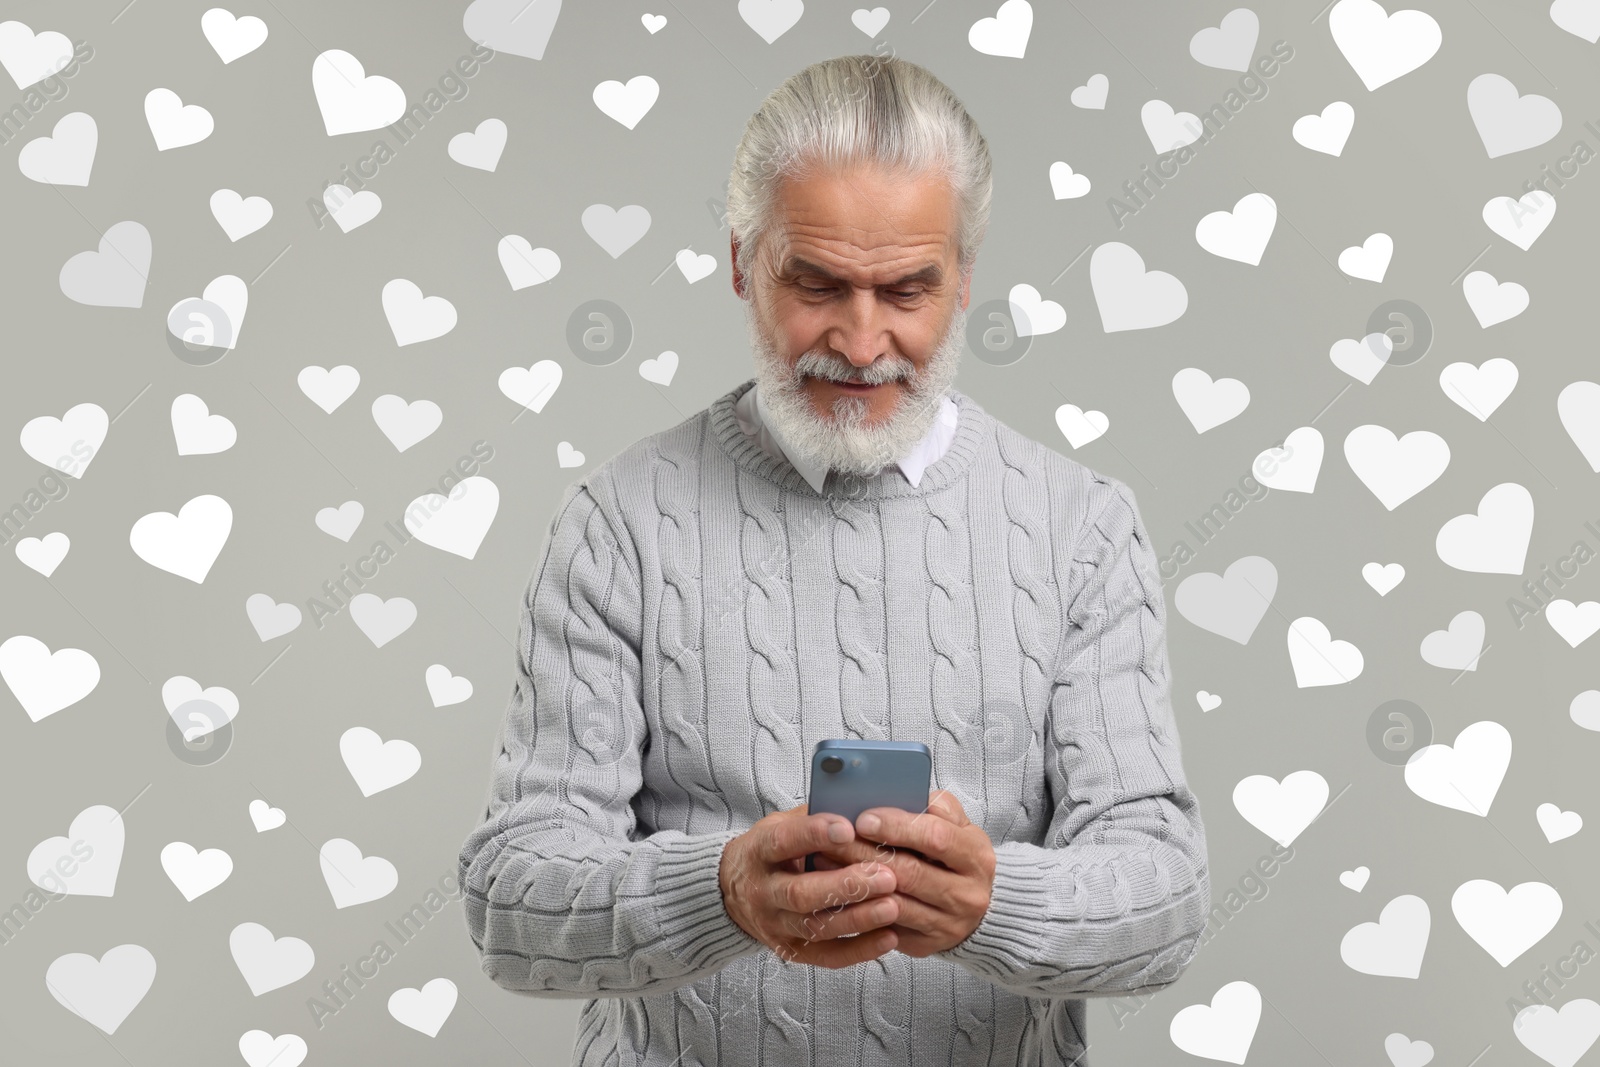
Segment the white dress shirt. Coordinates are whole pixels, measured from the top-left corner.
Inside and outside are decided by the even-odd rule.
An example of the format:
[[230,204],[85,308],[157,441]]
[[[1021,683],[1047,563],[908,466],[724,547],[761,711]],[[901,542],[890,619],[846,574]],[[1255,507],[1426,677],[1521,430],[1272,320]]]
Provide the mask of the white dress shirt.
[[[829,469],[794,458],[777,428],[766,414],[766,407],[760,396],[758,382],[742,396],[734,409],[740,428],[748,435],[753,436],[768,453],[786,459],[820,495]],[[954,438],[959,420],[959,410],[949,396],[945,395],[941,399],[939,411],[927,434],[903,456],[898,460],[898,466],[913,487],[918,486],[924,470],[944,455]]]

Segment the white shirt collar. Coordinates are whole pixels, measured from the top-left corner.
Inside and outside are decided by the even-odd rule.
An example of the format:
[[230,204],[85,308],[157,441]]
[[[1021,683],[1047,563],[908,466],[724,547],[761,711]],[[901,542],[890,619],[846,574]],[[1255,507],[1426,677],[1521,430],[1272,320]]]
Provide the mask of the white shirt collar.
[[[776,425],[769,417],[756,383],[736,403],[736,415],[743,431],[754,437],[769,454],[780,455],[792,465],[818,493],[822,492],[828,470],[811,463],[797,460],[788,447]],[[953,441],[959,421],[959,409],[947,393],[941,400],[939,411],[927,434],[896,462],[911,486],[918,486],[925,470],[943,456]]]

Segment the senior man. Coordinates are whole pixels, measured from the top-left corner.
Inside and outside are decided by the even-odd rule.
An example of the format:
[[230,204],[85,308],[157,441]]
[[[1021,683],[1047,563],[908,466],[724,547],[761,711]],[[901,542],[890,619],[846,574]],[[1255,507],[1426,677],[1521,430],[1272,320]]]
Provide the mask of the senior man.
[[[1129,489],[1012,430],[953,387],[975,257],[987,226],[992,183],[987,143],[957,98],[923,67],[894,58],[848,55],[794,74],[759,107],[738,146],[728,192],[733,288],[745,303],[756,374],[686,421],[635,443],[565,492],[526,591],[517,668],[483,819],[459,852],[466,920],[486,974],[502,988],[544,998],[584,998],[571,1062],[583,1065],[1088,1065],[1084,997],[1143,994],[1173,983],[1194,955],[1211,904],[1203,820],[1185,779],[1170,698],[1164,601],[1152,548]],[[924,741],[931,749],[934,790],[923,813],[879,807],[850,821],[805,809],[809,762],[816,741],[837,737]]]

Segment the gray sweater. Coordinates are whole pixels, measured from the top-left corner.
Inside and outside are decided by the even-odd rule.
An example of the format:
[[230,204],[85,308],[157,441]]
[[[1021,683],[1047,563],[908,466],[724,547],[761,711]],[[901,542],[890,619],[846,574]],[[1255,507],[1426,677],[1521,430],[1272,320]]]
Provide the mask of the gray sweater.
[[[486,973],[501,988],[542,998],[584,998],[572,1063],[663,1066],[1088,1065],[1084,997],[1144,994],[1174,982],[1195,953],[1211,906],[1203,819],[1182,770],[1165,643],[1166,609],[1152,548],[1129,488],[1013,431],[956,389],[957,437],[913,489],[898,467],[819,494],[790,463],[765,451],[739,428],[734,407],[751,378],[678,425],[640,440],[569,487],[545,536],[524,599],[515,682],[496,748],[487,808],[458,855],[467,926]],[[810,754],[818,740],[835,736],[923,741],[933,752],[933,788],[951,790],[994,843],[997,865],[989,912],[964,943],[922,960],[896,952],[839,971],[783,961],[733,923],[722,903],[717,869],[724,845],[766,814],[806,803]]]

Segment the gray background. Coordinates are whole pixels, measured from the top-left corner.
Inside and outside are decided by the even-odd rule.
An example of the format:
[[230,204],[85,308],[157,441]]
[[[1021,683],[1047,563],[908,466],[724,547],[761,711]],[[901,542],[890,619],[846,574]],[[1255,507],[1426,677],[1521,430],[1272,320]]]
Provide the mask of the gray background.
[[[460,4],[252,2],[271,32],[262,48],[225,66],[199,31],[204,2],[96,0],[78,4],[10,3],[3,15],[92,44],[94,56],[0,154],[6,371],[0,420],[14,443],[27,420],[92,400],[116,418],[86,477],[29,521],[24,536],[66,531],[73,547],[52,578],[0,560],[1,640],[20,633],[93,653],[103,674],[91,695],[36,724],[0,691],[6,817],[0,828],[0,905],[28,894],[27,854],[93,803],[123,808],[128,841],[114,895],[53,901],[0,954],[8,1061],[85,1064],[234,1063],[245,1030],[304,1036],[311,1062],[567,1064],[578,1003],[518,998],[484,979],[454,901],[319,1030],[305,1001],[356,960],[444,874],[481,811],[494,738],[510,689],[519,598],[564,485],[639,437],[678,423],[754,372],[716,210],[743,122],[784,76],[821,57],[874,50],[842,5],[809,4],[798,25],[769,45],[727,3],[566,4],[542,61],[500,53],[371,182],[383,212],[352,233],[315,225],[305,203],[389,133],[325,134],[308,75],[315,54],[343,48],[419,100],[470,46]],[[1334,45],[1318,3],[1260,3],[1259,55],[1287,40],[1295,58],[1130,221],[1114,226],[1105,199],[1155,157],[1138,112],[1151,97],[1196,114],[1221,101],[1240,75],[1194,62],[1188,39],[1231,10],[1225,3],[1039,3],[1025,59],[978,54],[966,34],[993,3],[896,4],[876,46],[929,66],[978,119],[995,158],[995,212],[973,281],[973,309],[1025,281],[1065,307],[1068,322],[1007,367],[966,358],[958,385],[1010,426],[1129,483],[1162,553],[1247,473],[1256,454],[1313,419],[1328,444],[1316,490],[1254,500],[1172,580],[1264,554],[1281,575],[1274,606],[1245,647],[1170,615],[1170,653],[1185,765],[1207,817],[1214,895],[1220,901],[1273,845],[1230,801],[1240,778],[1316,769],[1339,799],[1294,842],[1294,859],[1220,929],[1176,986],[1147,1003],[1094,1001],[1088,1030],[1095,1064],[1198,1062],[1169,1041],[1172,1015],[1240,979],[1266,996],[1249,1063],[1382,1063],[1388,1033],[1430,1041],[1438,1064],[1541,1062],[1515,1040],[1505,1002],[1600,920],[1594,827],[1549,845],[1533,819],[1542,801],[1600,819],[1592,782],[1600,738],[1568,719],[1572,697],[1599,684],[1594,641],[1572,650],[1541,618],[1518,630],[1505,606],[1523,578],[1462,572],[1438,560],[1434,533],[1500,481],[1526,485],[1537,508],[1525,575],[1600,537],[1598,480],[1555,419],[1555,395],[1570,381],[1595,378],[1593,272],[1600,163],[1558,190],[1559,215],[1527,253],[1488,232],[1479,212],[1567,153],[1600,115],[1595,46],[1553,25],[1544,3],[1416,1],[1443,25],[1443,48],[1422,68],[1370,93]],[[342,612],[318,630],[306,602],[359,556],[478,439],[491,442],[501,508],[473,561],[411,541],[365,590],[416,602],[416,625],[379,649]],[[1487,819],[1426,803],[1367,748],[1367,717],[1387,699],[1416,701],[1443,742],[1481,718],[1502,722],[1515,738],[1511,765]],[[127,943],[147,947],[159,964],[152,989],[111,1038],[58,1005],[43,982],[51,960]],[[1565,910],[1549,935],[1503,969],[1454,922],[1449,897],[1468,878],[1555,885]],[[1116,239],[1186,284],[1188,312],[1159,329],[1104,334],[1089,284],[1087,251]],[[1452,458],[1440,480],[1391,513],[1353,476],[1340,447],[1350,428],[1372,423],[1444,435]],[[232,534],[203,584],[155,569],[129,549],[133,522],[207,492],[233,506]],[[145,224],[155,246],[142,308],[88,308],[61,295],[59,267],[124,218]],[[1363,976],[1340,962],[1340,937],[1402,892],[1427,900],[1433,927],[1418,980]],[[1488,71],[1557,101],[1565,123],[1549,143],[1489,160],[1467,111],[1466,83]],[[181,363],[163,336],[166,310],[227,272],[253,283],[239,347],[212,367]],[[1395,297],[1421,305],[1437,335],[1428,355],[1360,385],[1330,364],[1327,349]],[[242,702],[230,750],[208,767],[177,758],[159,688],[174,674],[233,689]],[[88,187],[44,186],[18,173],[17,152],[74,109],[97,119],[100,145]],[[1219,259],[1195,244],[1195,222],[1258,189],[1276,198],[1280,220],[1260,267]],[[229,955],[228,934],[243,921],[310,942],[317,963],[299,982],[253,997]],[[1297,689],[1283,642],[1289,620],[1309,613],[1363,650],[1366,669],[1348,685]],[[318,867],[318,846],[340,836],[396,864],[400,886],[384,899],[336,911]],[[339,735],[358,724],[421,749],[421,772],[400,786],[363,798],[338,754]],[[1171,397],[1171,375],[1189,365],[1246,381],[1253,398],[1242,416],[1199,436]],[[394,276],[454,302],[459,324],[441,339],[397,348],[379,299]],[[1520,384],[1486,425],[1440,391],[1440,368],[1502,356],[1519,365]],[[637,333],[611,366],[586,365],[566,349],[568,314],[596,297],[621,305]],[[215,133],[197,145],[157,152],[141,104],[160,85],[213,112]],[[236,423],[238,444],[218,455],[178,456],[167,407],[187,391]],[[1469,607],[1487,618],[1489,651],[1464,675],[1422,662],[1419,641]],[[232,855],[232,877],[189,904],[161,871],[159,850],[175,839]],[[1530,309],[1486,330],[1470,314],[1458,280],[1469,264],[1529,288]],[[402,454],[373,425],[370,402],[388,392],[441,405],[442,427]],[[435,1040],[399,1024],[385,1010],[392,991],[451,978],[461,999]],[[650,232],[616,260],[585,235],[578,217],[592,203],[648,207]],[[505,233],[557,250],[563,269],[550,283],[512,292],[495,256]],[[1355,130],[1339,159],[1294,144],[1290,125],[1336,99],[1356,107]],[[656,106],[630,131],[591,103],[597,83],[643,73],[662,85]],[[566,376],[542,413],[523,412],[496,387],[503,369],[549,358]],[[209,215],[208,196],[223,186],[273,202],[272,222],[235,244]],[[465,168],[445,155],[448,138],[495,116],[510,135],[495,173]],[[358,391],[330,416],[297,389],[300,367],[342,363],[361,370]],[[1340,251],[1382,230],[1397,246],[1383,283],[1349,279],[1333,265]],[[243,608],[260,591],[307,612],[298,630],[263,644]],[[46,470],[15,446],[0,451],[0,506],[18,503]],[[1107,412],[1109,433],[1074,451],[1054,425],[1063,402]],[[434,709],[421,675],[435,661],[473,681],[470,701]],[[315,528],[314,512],[354,498],[368,514],[348,544]],[[1088,197],[1055,201],[1047,170],[1060,159],[1092,178]],[[1382,599],[1359,577],[1365,561],[1403,562],[1406,580]],[[1098,71],[1111,79],[1104,111],[1074,108],[1068,93]],[[717,257],[715,273],[690,286],[672,261],[685,246]],[[682,360],[670,387],[644,381],[637,365],[669,348]],[[288,825],[258,835],[245,810],[258,796],[286,810]],[[1554,997],[1600,996],[1600,970],[1589,966]],[[1600,599],[1594,562],[1558,595]],[[1338,873],[1365,863],[1373,874],[1359,896],[1339,884]],[[585,452],[583,468],[557,467],[559,441]],[[654,36],[639,24],[647,9],[669,19]],[[0,107],[26,95],[0,76]],[[1202,714],[1198,689],[1224,700]]]

